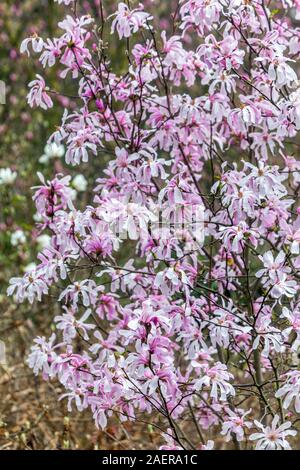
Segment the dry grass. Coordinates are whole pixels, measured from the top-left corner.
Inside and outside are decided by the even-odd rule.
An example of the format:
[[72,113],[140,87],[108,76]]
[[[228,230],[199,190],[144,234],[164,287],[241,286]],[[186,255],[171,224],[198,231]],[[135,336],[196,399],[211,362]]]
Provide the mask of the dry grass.
[[[49,321],[45,321],[49,311],[46,305],[42,305],[39,312],[28,316],[28,312],[18,313],[20,308],[5,301],[0,303],[1,314],[0,323],[0,339],[6,343],[6,362],[0,366],[0,450],[26,449],[30,450],[81,449],[104,449],[108,450],[129,449],[157,449],[161,440],[160,435],[142,423],[122,423],[113,421],[106,431],[97,430],[94,425],[89,412],[80,413],[75,411],[68,413],[65,401],[59,401],[59,396],[63,392],[61,384],[45,382],[40,376],[36,378],[26,364],[26,358],[34,337],[38,335],[49,335]],[[39,321],[37,326],[37,317]]]
[[[110,423],[109,427],[104,431],[96,429],[89,411],[80,413],[74,409],[73,413],[68,412],[65,400],[59,400],[60,395],[66,391],[58,382],[45,382],[39,374],[36,378],[26,364],[26,359],[35,336],[50,336],[52,325],[52,321],[57,305],[45,302],[37,305],[34,310],[24,311],[24,306],[18,306],[8,301],[8,299],[0,296],[0,340],[5,341],[6,351],[6,363],[0,365],[0,450],[61,450],[74,449],[91,450],[96,449],[107,450],[158,449],[163,442],[160,430],[147,424],[150,420],[165,429],[169,426],[158,416],[153,417],[145,416],[139,418],[145,422],[127,422],[123,423],[114,418]],[[215,429],[206,434],[206,438],[215,440],[215,448],[222,449],[234,447],[231,441],[227,445]],[[191,420],[186,418],[182,424],[186,435],[196,444],[195,428]],[[249,407],[255,408],[255,403],[249,403]]]

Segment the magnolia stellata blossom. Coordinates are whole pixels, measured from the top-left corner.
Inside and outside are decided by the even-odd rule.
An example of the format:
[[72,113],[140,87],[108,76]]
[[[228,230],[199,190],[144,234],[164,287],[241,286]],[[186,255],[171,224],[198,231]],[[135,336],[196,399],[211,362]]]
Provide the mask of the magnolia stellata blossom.
[[50,160],[54,158],[60,158],[64,156],[65,150],[63,145],[58,145],[54,142],[46,145],[44,149],[44,154],[39,158],[39,162],[45,164],[49,163]]
[[[277,0],[249,2],[217,0],[182,0],[168,16],[168,21],[159,23],[155,1],[137,5],[121,2],[114,6],[102,0],[95,16],[81,15],[80,2],[58,0],[66,17],[59,22],[57,37],[45,38],[41,30],[21,43],[21,53],[37,55],[48,82],[39,74],[29,85],[28,106],[40,106],[46,116],[51,106],[61,107],[60,90],[53,89],[47,70],[57,68],[64,81],[65,93],[75,99],[61,110],[62,119],[50,136],[41,162],[52,165],[52,159],[65,156],[66,166],[72,165],[72,179],[66,172],[47,179],[41,173],[33,197],[37,212],[34,242],[41,248],[36,262],[22,278],[17,272],[7,291],[19,301],[39,301],[49,294],[58,301],[54,321],[56,336],[36,340],[29,357],[29,366],[46,379],[58,378],[69,408],[89,409],[97,427],[105,428],[116,418],[134,421],[143,413],[143,419],[158,422],[163,435],[161,449],[213,449],[212,437],[217,434],[227,446],[245,449],[289,449],[299,427],[299,373],[291,368],[300,343],[299,290],[300,247],[299,172],[297,132],[300,128],[299,70],[300,28],[293,15],[300,16],[299,2]],[[82,204],[74,199],[74,188],[82,193]],[[111,55],[116,48],[119,54],[117,63]],[[171,11],[173,2],[164,2]]]
[[298,414],[300,410],[300,376],[299,371],[292,371],[287,373],[286,373],[284,377],[286,381],[284,385],[277,390],[276,395],[277,398],[283,397],[283,406],[286,410],[290,405],[293,401],[294,403],[295,409]]
[[0,185],[6,186],[4,185],[9,185],[13,184],[17,177],[17,172],[13,171],[9,168],[1,168],[0,171]]
[[153,18],[146,12],[142,11],[142,3],[139,9],[131,10],[129,8],[125,3],[121,2],[118,6],[118,12],[112,15],[115,17],[112,23],[111,29],[111,33],[114,33],[115,29],[117,30],[120,40],[123,37],[127,38],[131,36],[131,34],[137,32],[139,28],[147,26],[147,21],[149,21]]
[[51,108],[53,104],[52,100],[47,92],[49,91],[44,80],[41,76],[37,74],[37,79],[29,83],[31,89],[28,95],[28,102],[31,107],[35,106],[39,106],[44,109]]
[[250,410],[248,411],[241,416],[238,413],[237,415],[229,409],[228,412],[229,415],[227,419],[226,417],[222,426],[222,430],[221,434],[226,436],[226,440],[230,440],[233,434],[235,434],[238,441],[242,441],[244,438],[244,430],[252,428],[252,422],[244,418],[252,411]]
[[278,427],[279,419],[280,419],[278,415],[276,415],[273,420],[271,426],[264,427],[261,423],[255,420],[254,422],[256,426],[261,432],[255,433],[250,435],[250,441],[256,441],[256,450],[278,450],[282,449],[287,450],[291,450],[290,445],[286,438],[289,436],[294,436],[298,433],[294,430],[290,429],[292,423],[288,421]]

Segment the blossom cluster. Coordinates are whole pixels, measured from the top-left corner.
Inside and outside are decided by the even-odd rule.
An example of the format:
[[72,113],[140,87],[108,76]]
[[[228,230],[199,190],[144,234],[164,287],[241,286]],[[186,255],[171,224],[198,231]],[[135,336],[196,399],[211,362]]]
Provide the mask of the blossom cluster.
[[[255,449],[289,449],[297,432],[300,385],[297,357],[300,340],[299,270],[300,264],[300,213],[299,202],[300,164],[296,157],[300,124],[300,87],[296,71],[300,50],[299,3],[290,1],[248,2],[241,0],[182,0],[170,17],[171,24],[168,30],[158,32],[155,27],[155,7],[146,12],[143,5],[120,2],[114,14],[107,14],[104,1],[100,2],[97,17],[78,16],[77,1],[60,0],[67,10],[65,19],[58,24],[62,35],[53,38],[29,37],[21,43],[22,53],[37,54],[43,68],[57,67],[62,78],[70,76],[77,85],[77,109],[64,111],[61,124],[49,138],[48,145],[66,148],[66,163],[75,167],[110,156],[106,169],[95,177],[94,196],[81,211],[72,200],[71,176],[59,174],[49,182],[40,174],[41,185],[35,188],[34,200],[40,217],[39,230],[49,235],[49,241],[38,256],[39,264],[21,278],[12,278],[7,292],[19,301],[41,301],[44,295],[55,296],[62,312],[54,317],[55,331],[50,338],[37,337],[28,359],[31,368],[47,380],[58,379],[64,388],[69,408],[90,409],[97,426],[105,429],[109,419],[138,420],[141,415],[164,433],[167,449],[213,449],[213,436],[218,428],[225,443],[230,440],[237,449],[248,449],[253,441]],[[39,73],[29,85],[28,104],[48,110],[56,103],[56,93]],[[180,212],[196,206],[202,209],[200,227],[176,223]],[[122,71],[109,59],[110,45],[119,41],[127,61]],[[157,212],[169,221],[166,234],[157,229]]]

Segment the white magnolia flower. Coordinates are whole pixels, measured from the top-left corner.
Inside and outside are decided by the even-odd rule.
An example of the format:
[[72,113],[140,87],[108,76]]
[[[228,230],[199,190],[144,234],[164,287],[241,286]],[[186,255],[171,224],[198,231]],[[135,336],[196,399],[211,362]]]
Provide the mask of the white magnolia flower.
[[86,190],[87,186],[88,183],[86,179],[82,174],[79,174],[75,176],[72,182],[73,187],[79,192],[82,192]]
[[248,429],[252,427],[252,422],[245,419],[246,416],[252,411],[251,409],[246,412],[242,414],[241,413],[242,410],[238,410],[239,414],[232,412],[229,408],[227,412],[229,416],[224,421],[222,427],[221,435],[225,436],[225,440],[228,442],[232,439],[232,435],[235,434],[237,441],[241,442],[244,438],[245,433],[245,429]]
[[269,251],[258,257],[264,264],[264,269],[260,269],[256,274],[256,277],[260,278],[264,276],[264,275],[268,275],[271,279],[276,279],[276,275],[278,271],[285,272],[289,272],[288,268],[284,266],[286,256],[284,252],[280,251],[275,259],[271,251]]
[[294,296],[296,293],[298,289],[298,285],[296,281],[292,279],[290,280],[285,273],[281,272],[277,272],[277,279],[270,292],[270,295],[274,298],[278,299],[282,297],[284,295],[290,298]]
[[43,219],[41,215],[42,214],[39,214],[38,212],[33,215],[33,219],[34,221],[40,223],[38,222],[42,222]]
[[77,196],[77,191],[75,189],[71,188],[70,189],[70,196],[72,201],[75,200],[76,200]]
[[284,409],[288,409],[292,402],[294,402],[294,406],[297,413],[300,413],[300,372],[296,369],[285,374],[286,381],[282,387],[278,389],[279,390],[275,393],[276,398],[283,398],[283,405]]
[[191,363],[192,366],[202,372],[202,377],[196,380],[194,386],[196,391],[200,390],[204,387],[210,387],[210,395],[213,399],[222,401],[226,400],[228,395],[235,396],[235,391],[233,387],[229,382],[233,377],[233,375],[227,371],[226,365],[218,362],[212,367],[205,363],[202,364],[195,360],[194,359]]
[[24,244],[26,241],[26,237],[24,233],[20,228],[13,233],[11,235],[11,244],[14,246],[16,246],[20,244]]
[[258,450],[291,450],[290,444],[287,442],[286,437],[289,436],[295,436],[298,431],[289,429],[291,427],[291,423],[292,422],[288,421],[278,427],[279,417],[280,416],[276,415],[273,420],[270,426],[264,426],[259,422],[255,420],[254,422],[257,427],[262,430],[261,432],[255,433],[250,436],[250,440],[254,440],[257,441],[255,449]]
[[0,170],[0,185],[9,185],[13,184],[17,176],[17,173],[12,171],[10,168],[3,168],[1,169]]
[[208,440],[206,444],[201,444],[201,445],[200,449],[203,450],[209,451],[207,450],[213,450],[214,446],[214,441],[210,440]]
[[74,0],[54,0],[60,4],[62,4],[62,3],[66,5],[68,5]]
[[48,163],[50,159],[59,158],[63,157],[65,153],[65,149],[63,145],[59,145],[54,142],[46,145],[44,149],[44,154],[39,158],[39,162],[44,164]]
[[83,338],[88,341],[89,337],[88,332],[92,330],[97,326],[91,323],[86,323],[86,320],[90,317],[91,313],[91,309],[86,310],[86,311],[81,318],[77,320],[71,310],[70,311],[64,306],[65,314],[57,316],[54,319],[57,325],[57,330],[62,330],[63,334],[64,341],[70,343],[72,339],[74,339],[79,329]]
[[36,263],[32,262],[30,263],[24,267],[24,272],[29,273],[36,269]]
[[38,236],[36,240],[38,244],[40,249],[42,249],[50,245],[51,238],[50,236],[46,234],[41,234],[43,235]]

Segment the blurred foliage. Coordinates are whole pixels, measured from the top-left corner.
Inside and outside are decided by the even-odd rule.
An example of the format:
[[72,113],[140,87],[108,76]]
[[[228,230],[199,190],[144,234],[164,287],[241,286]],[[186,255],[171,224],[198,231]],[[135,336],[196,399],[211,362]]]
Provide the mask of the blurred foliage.
[[[20,55],[19,49],[22,39],[33,34],[38,31],[42,31],[47,35],[53,33],[53,26],[56,22],[57,9],[53,1],[27,0],[14,1],[8,0],[0,4],[0,36],[1,40],[0,59],[1,64],[0,79],[6,84],[6,105],[0,105],[0,168],[8,168],[17,173],[17,177],[13,184],[0,184],[1,211],[0,216],[0,293],[4,293],[9,276],[16,273],[11,273],[12,269],[20,270],[32,260],[34,247],[32,243],[32,232],[34,228],[34,207],[32,201],[31,186],[37,183],[36,172],[41,169],[38,160],[42,153],[49,133],[59,118],[60,111],[55,108],[46,116],[42,110],[29,108],[26,99],[28,82],[33,79],[40,66],[35,59]],[[14,246],[11,242],[11,236],[17,229],[23,229],[27,241]]]

